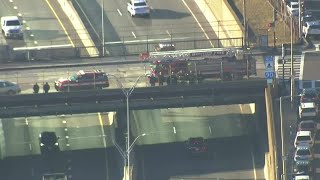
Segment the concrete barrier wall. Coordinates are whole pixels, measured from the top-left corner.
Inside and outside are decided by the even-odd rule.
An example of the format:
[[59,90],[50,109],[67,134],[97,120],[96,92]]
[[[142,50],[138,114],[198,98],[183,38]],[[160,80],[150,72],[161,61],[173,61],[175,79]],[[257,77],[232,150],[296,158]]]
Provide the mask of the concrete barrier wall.
[[0,118],[0,159],[2,159],[6,157],[6,150],[5,145],[6,147],[5,142],[4,132],[3,130],[2,121]]
[[271,86],[269,86],[265,91],[266,109],[267,119],[268,139],[268,143],[269,151],[266,155],[265,169],[264,167],[265,172],[266,178],[268,180],[276,180],[277,176],[277,149],[277,144],[275,134],[274,116],[273,111],[273,100]]
[[[215,17],[217,21],[216,23],[218,24],[218,29],[213,28],[217,34],[217,30],[219,33],[219,38],[234,38],[243,37],[243,27],[240,21],[227,1],[228,0],[204,0],[207,5]],[[236,46],[234,43],[236,42],[223,42],[223,44],[222,45],[226,47],[231,45]]]

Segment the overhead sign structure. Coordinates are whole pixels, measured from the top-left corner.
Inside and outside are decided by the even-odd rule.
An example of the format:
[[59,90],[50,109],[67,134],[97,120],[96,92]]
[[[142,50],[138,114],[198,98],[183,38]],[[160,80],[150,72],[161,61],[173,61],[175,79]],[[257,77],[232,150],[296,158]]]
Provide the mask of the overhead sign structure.
[[265,77],[267,80],[267,82],[271,84],[273,81],[274,76],[275,78],[274,64],[274,60],[273,56],[267,56],[265,59]]

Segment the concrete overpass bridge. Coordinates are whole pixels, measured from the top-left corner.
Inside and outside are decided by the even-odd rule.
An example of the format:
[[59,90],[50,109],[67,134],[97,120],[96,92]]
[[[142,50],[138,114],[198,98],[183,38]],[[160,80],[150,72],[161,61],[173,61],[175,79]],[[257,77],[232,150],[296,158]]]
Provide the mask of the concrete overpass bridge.
[[[158,87],[136,88],[130,96],[129,101],[131,110],[168,108],[181,107],[190,107],[205,106],[220,105],[237,104],[254,103],[262,100],[264,103],[264,90],[267,84],[265,80],[258,79],[256,80],[232,81],[228,82],[217,82],[205,84],[194,85],[192,86],[188,85],[166,86]],[[40,116],[49,115],[70,114],[85,113],[104,112],[117,111],[126,108],[126,98],[121,89],[107,89],[103,90],[86,91],[70,92],[63,92],[44,94],[24,94],[13,96],[0,96],[0,118]]]

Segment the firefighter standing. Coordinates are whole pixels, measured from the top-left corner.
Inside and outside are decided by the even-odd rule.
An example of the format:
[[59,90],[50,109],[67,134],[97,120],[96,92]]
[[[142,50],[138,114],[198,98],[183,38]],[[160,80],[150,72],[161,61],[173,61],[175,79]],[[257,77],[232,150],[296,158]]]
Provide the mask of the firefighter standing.
[[43,86],[43,90],[45,94],[46,93],[47,94],[48,93],[50,89],[50,86],[47,81]]
[[33,87],[33,90],[36,95],[39,91],[39,86],[36,82]]
[[165,82],[165,77],[163,76],[161,72],[160,73],[158,77],[159,85],[159,86],[163,86],[164,80]]
[[149,81],[150,81],[151,86],[155,86],[156,81],[157,81],[155,76],[156,75],[152,74]]

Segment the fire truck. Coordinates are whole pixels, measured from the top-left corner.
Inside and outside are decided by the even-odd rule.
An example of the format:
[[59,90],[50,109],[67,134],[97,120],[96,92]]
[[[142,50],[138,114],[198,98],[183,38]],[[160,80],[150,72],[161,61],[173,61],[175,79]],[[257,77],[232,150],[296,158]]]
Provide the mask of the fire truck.
[[249,77],[252,75],[256,75],[256,61],[249,56],[245,55],[240,51],[232,49],[220,48],[211,48],[213,49],[191,50],[182,51],[166,52],[160,52],[150,53],[149,59],[150,61],[150,70],[147,75],[149,77],[153,76],[154,77],[159,78],[160,75],[166,79],[176,75],[179,79],[186,80],[192,75],[196,77],[197,79],[200,78],[204,79],[209,78],[225,80],[238,80],[244,77]]
[[100,70],[96,70],[88,71],[81,70],[72,76],[68,78],[61,78],[57,81],[55,81],[55,89],[58,91],[68,91],[75,90],[94,89],[99,89],[107,87],[109,87],[109,83],[107,75],[104,71]]

